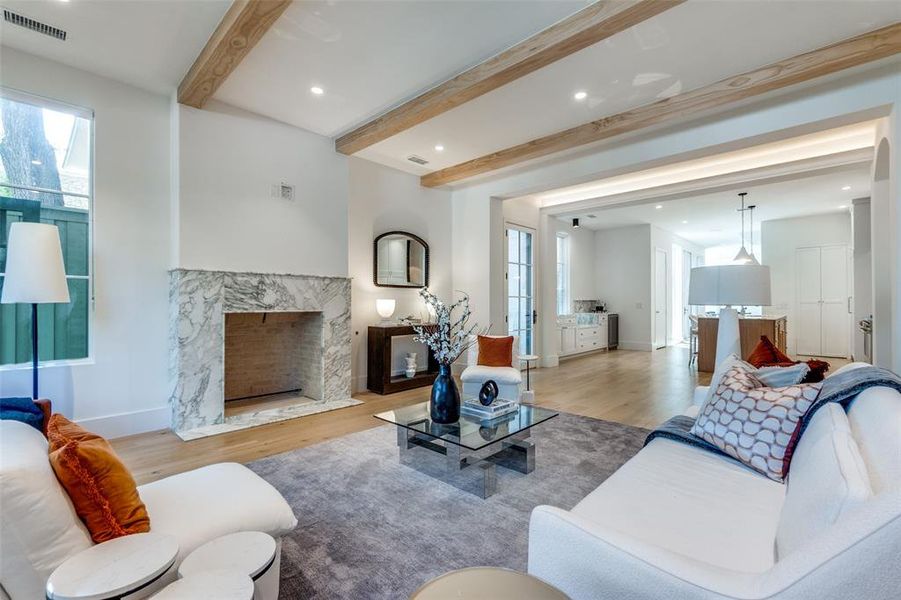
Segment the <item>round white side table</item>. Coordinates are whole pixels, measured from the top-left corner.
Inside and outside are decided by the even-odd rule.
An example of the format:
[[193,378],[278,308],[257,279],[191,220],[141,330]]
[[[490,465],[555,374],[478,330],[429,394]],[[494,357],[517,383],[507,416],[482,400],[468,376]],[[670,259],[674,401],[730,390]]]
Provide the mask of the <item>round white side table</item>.
[[541,580],[533,576],[508,569],[489,567],[474,567],[452,571],[433,579],[411,595],[410,600],[446,600],[450,598],[457,600],[483,600],[487,598],[494,600],[518,600],[526,598],[530,600],[570,600],[564,593]]
[[123,536],[91,547],[69,558],[56,568],[49,578],[46,587],[46,599],[51,600],[115,600],[134,593],[154,583],[168,571],[175,561],[179,548],[176,538],[170,535],[150,532]]
[[206,571],[189,575],[172,583],[152,597],[153,600],[252,600],[254,593],[254,584],[251,578],[242,574],[220,569]]
[[255,591],[253,596],[257,600],[276,600],[278,588],[277,573],[270,573],[277,557],[277,544],[271,536],[262,532],[238,532],[217,538],[200,546],[188,555],[181,563],[178,569],[179,576],[185,578],[211,570],[225,570],[247,576],[254,582]]

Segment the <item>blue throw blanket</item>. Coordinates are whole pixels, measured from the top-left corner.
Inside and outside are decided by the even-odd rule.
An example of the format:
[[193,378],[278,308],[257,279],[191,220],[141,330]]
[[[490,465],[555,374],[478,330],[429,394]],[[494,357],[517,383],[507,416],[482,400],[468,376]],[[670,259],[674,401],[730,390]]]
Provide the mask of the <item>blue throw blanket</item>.
[[[840,373],[824,379],[822,389],[816,401],[801,419],[799,426],[798,440],[803,435],[813,416],[819,409],[831,402],[838,402],[846,411],[857,397],[859,393],[871,387],[882,386],[891,388],[901,393],[901,378],[890,370],[874,367],[862,367]],[[657,438],[669,439],[714,453],[743,466],[743,463],[729,456],[717,447],[690,432],[696,419],[683,415],[679,415],[668,420],[649,434],[645,441],[645,445]]]
[[43,418],[43,414],[40,407],[30,398],[22,397],[9,397],[7,398],[0,398],[0,419],[18,420],[27,423],[42,432]]

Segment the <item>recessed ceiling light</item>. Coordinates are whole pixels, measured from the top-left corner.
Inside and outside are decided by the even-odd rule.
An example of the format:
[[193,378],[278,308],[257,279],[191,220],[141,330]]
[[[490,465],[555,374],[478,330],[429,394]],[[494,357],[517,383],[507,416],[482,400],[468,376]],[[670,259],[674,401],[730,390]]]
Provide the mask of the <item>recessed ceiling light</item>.
[[839,209],[847,209],[848,207],[848,206],[843,204],[838,206]]
[[324,89],[318,86],[314,86],[310,88],[310,91],[315,95],[323,95],[324,93]]
[[688,220],[682,220],[682,224],[687,224],[688,222]]
[[846,186],[841,187],[842,191],[847,191],[851,190],[851,186],[850,185],[846,185]]
[[42,165],[42,161],[37,159],[33,159],[32,161],[31,159],[31,164],[36,165]]
[[444,151],[444,146],[440,144],[439,144],[434,147],[435,151],[440,152]]
[[580,101],[586,99],[588,95],[587,92],[583,91],[577,91],[573,96],[575,100]]
[[656,205],[655,208],[656,209],[658,210],[663,208],[663,205]]

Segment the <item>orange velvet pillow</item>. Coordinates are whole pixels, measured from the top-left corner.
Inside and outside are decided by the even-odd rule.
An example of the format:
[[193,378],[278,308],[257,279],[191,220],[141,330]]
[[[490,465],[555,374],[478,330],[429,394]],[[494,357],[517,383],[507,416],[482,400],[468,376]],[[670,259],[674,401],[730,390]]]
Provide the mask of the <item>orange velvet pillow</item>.
[[134,479],[105,439],[87,431],[58,414],[51,416],[48,428],[49,460],[57,478],[65,489],[73,504],[77,513],[88,529],[94,542],[99,543],[126,535],[150,531],[150,520],[145,506],[139,496]]
[[480,336],[477,337],[478,345],[478,365],[493,367],[510,367],[512,363],[513,336],[498,337]]
[[757,368],[766,365],[779,365],[786,364],[790,365],[797,364],[798,361],[794,361],[789,357],[780,351],[769,339],[766,335],[762,335],[757,345],[747,359],[747,362]]

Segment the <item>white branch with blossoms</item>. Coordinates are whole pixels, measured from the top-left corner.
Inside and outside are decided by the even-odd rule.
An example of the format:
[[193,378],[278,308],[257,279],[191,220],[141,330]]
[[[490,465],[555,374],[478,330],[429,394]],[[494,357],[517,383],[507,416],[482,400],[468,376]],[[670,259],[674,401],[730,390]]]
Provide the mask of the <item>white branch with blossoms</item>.
[[419,293],[426,304],[436,316],[436,324],[432,326],[413,325],[416,334],[414,341],[424,343],[430,348],[439,364],[449,365],[465,352],[473,342],[472,335],[477,332],[478,324],[468,324],[471,313],[469,306],[469,296],[461,291],[462,297],[451,305],[447,305],[426,288],[422,288]]

